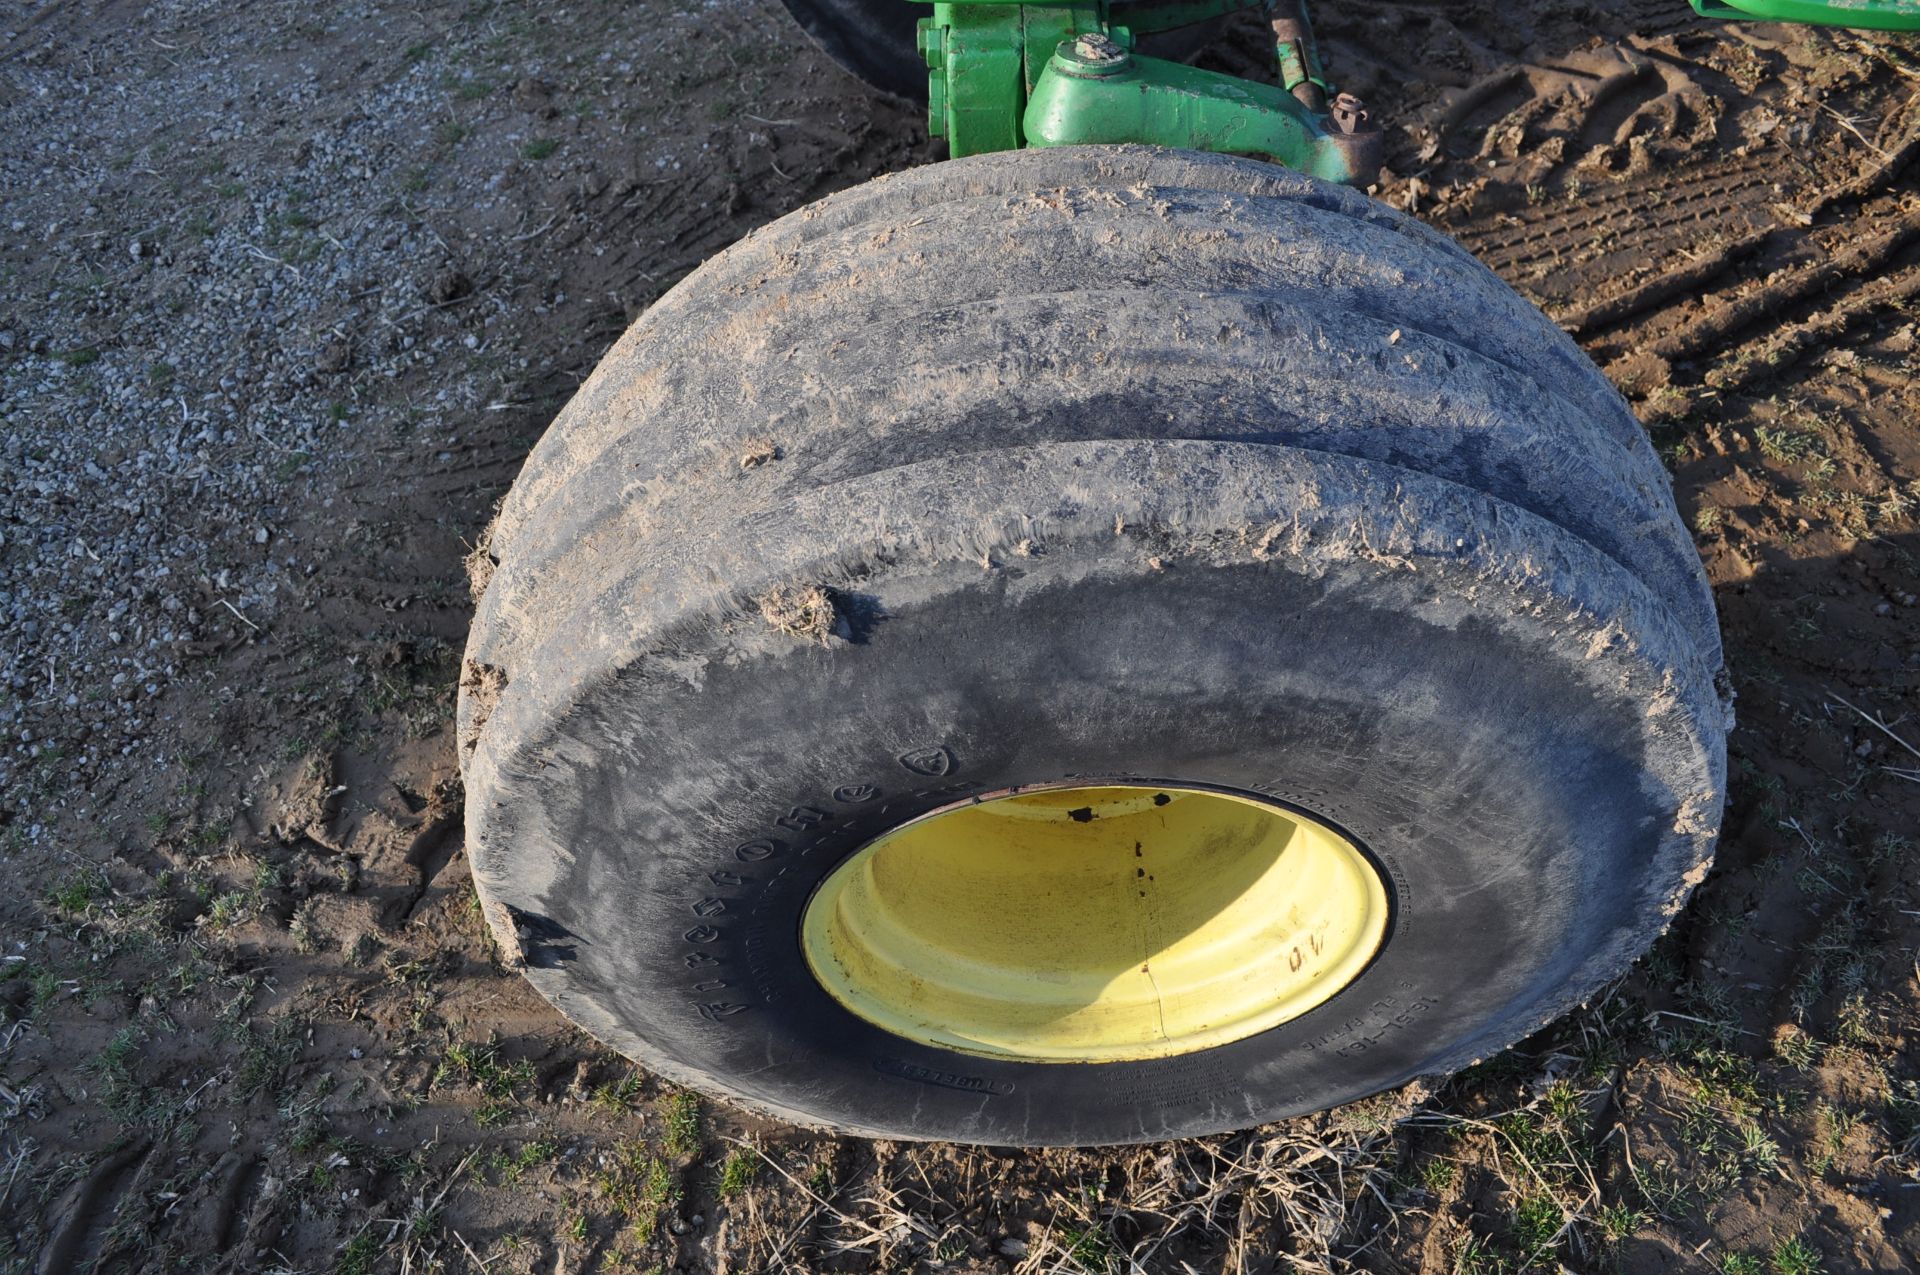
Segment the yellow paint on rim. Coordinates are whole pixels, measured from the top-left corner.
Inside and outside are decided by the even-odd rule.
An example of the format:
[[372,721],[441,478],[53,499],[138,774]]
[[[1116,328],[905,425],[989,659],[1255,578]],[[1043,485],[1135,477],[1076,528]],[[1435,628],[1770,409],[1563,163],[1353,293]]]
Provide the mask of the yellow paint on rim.
[[1048,789],[947,808],[897,828],[857,851],[821,884],[803,915],[802,944],[812,973],[835,1000],[866,1021],[908,1039],[976,1054],[1042,1062],[1105,1062],[1170,1057],[1226,1044],[1278,1026],[1325,1002],[1359,975],[1383,943],[1389,915],[1386,889],[1372,863],[1344,836],[1305,815],[1247,797],[1180,787],[1099,786]]

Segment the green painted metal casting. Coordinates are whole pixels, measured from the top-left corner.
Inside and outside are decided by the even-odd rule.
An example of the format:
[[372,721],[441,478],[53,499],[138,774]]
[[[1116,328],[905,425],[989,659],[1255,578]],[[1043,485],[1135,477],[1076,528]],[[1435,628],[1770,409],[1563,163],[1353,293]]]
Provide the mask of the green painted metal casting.
[[1725,0],[1690,0],[1693,8],[1703,16],[1740,21],[1763,21],[1820,25],[1859,29],[1894,31],[1920,31],[1920,0]]
[[1147,142],[1218,152],[1272,156],[1289,166],[1333,182],[1369,182],[1378,171],[1377,132],[1342,132],[1333,114],[1312,111],[1280,88],[1196,69],[1179,63],[1130,54],[1102,36],[1088,36],[1060,43],[1028,100],[1021,122],[1028,146],[1129,142]]
[[[1136,142],[1266,157],[1334,181],[1365,183],[1378,171],[1380,135],[1358,100],[1334,93],[1321,66],[1300,0],[1081,0],[1076,3],[1026,3],[1021,0],[940,0],[920,26],[919,46],[929,68],[929,127],[958,156],[1028,146]],[[1253,7],[1272,10],[1279,88],[1132,52],[1136,35],[1168,30]]]

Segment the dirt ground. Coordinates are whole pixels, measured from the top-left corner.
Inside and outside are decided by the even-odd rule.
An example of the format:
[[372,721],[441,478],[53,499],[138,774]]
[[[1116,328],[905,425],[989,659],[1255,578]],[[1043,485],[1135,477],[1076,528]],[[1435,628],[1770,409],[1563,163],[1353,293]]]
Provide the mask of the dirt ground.
[[[597,3],[10,0],[0,6],[0,445],[0,616],[0,1270],[24,1272],[1131,1271],[1902,1271],[1920,1261],[1920,455],[1914,299],[1920,288],[1920,55],[1891,40],[1696,19],[1682,0],[1344,1],[1315,13],[1335,75],[1375,104],[1391,130],[1379,197],[1446,228],[1574,333],[1648,421],[1717,592],[1738,701],[1730,808],[1717,868],[1667,937],[1598,1003],[1427,1095],[1407,1094],[1232,1137],[1100,1153],[899,1145],[804,1134],[671,1089],[573,1030],[495,959],[468,882],[450,713],[470,602],[462,563],[533,440],[625,324],[691,268],[757,224],[877,173],[937,159],[915,109],[868,94],[809,46],[774,1]],[[1256,25],[1240,22],[1200,62],[1268,79]]]

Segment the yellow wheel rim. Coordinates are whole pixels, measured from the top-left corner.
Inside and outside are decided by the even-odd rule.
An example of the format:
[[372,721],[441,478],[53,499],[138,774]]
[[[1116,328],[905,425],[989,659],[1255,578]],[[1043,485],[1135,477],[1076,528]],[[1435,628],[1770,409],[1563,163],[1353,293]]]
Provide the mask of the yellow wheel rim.
[[1253,798],[1180,787],[1099,786],[1048,789],[950,807],[897,828],[856,852],[820,885],[803,916],[802,941],[811,971],[831,996],[857,1016],[904,1038],[972,1053],[1030,1061],[1099,1062],[1164,1058],[1226,1044],[1278,1026],[1323,1003],[1359,975],[1383,943],[1389,915],[1385,887],[1372,863],[1344,836],[1307,816]]

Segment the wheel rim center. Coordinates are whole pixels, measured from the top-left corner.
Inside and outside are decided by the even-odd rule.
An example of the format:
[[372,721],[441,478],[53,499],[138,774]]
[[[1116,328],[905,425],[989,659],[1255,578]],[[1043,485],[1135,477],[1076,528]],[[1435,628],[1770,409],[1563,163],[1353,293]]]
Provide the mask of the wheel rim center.
[[1103,785],[1053,788],[948,807],[896,828],[854,853],[820,885],[802,917],[802,941],[811,971],[830,996],[862,1019],[911,1040],[977,1054],[1039,1062],[1105,1062],[1170,1057],[1226,1044],[1278,1026],[1323,1003],[1358,977],[1385,941],[1389,910],[1385,885],[1371,861],[1344,835],[1304,814],[1249,797],[1195,788]]

